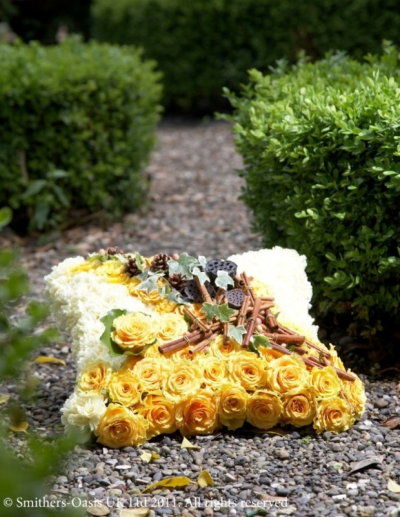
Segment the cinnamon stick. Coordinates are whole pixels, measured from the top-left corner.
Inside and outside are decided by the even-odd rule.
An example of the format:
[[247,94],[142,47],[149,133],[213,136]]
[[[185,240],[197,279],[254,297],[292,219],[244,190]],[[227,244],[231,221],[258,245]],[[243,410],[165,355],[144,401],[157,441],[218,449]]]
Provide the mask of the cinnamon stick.
[[217,291],[215,301],[217,305],[221,304],[223,300],[225,295],[225,291],[224,289],[220,287]]
[[275,333],[268,333],[267,331],[266,336],[269,338],[273,339],[273,341],[279,344],[286,343],[284,344],[293,345],[300,345],[304,343],[305,342],[305,338],[304,336],[296,335],[287,335]]
[[216,332],[215,334],[209,332],[204,340],[199,343],[188,352],[191,354],[195,354],[206,348],[210,343],[217,336]]
[[275,317],[271,311],[270,309],[266,309],[265,314],[266,312],[265,320],[268,327],[273,331],[278,331],[279,326]]
[[200,332],[198,335],[190,337],[189,336],[185,336],[185,337],[179,340],[175,340],[175,342],[167,343],[158,347],[159,352],[163,354],[169,353],[172,352],[177,351],[188,346],[189,344],[196,343],[200,338],[201,340],[202,335]]
[[229,339],[228,334],[228,323],[224,323],[223,326],[223,345],[225,346],[227,343]]
[[254,293],[253,288],[250,283],[250,281],[246,273],[244,271],[241,275],[241,279],[242,279],[244,283],[244,287],[247,292],[251,298],[252,303],[254,304],[255,302],[255,297]]
[[209,326],[204,323],[201,319],[194,315],[192,311],[186,307],[183,310],[186,315],[203,331],[206,332],[209,330]]
[[237,325],[243,325],[244,321],[245,322],[247,311],[250,301],[250,296],[248,295],[247,294],[244,298],[242,305],[239,312]]
[[[309,348],[312,348],[316,350],[324,356],[330,359],[330,353],[326,351],[314,344],[308,340],[305,340],[305,342]],[[292,330],[287,328],[282,325],[279,325],[277,332],[280,333],[288,335],[298,335]]]
[[203,301],[208,303],[212,304],[214,303],[205,285],[203,284],[201,284],[200,279],[196,276],[195,275],[194,279],[199,290],[202,296]]
[[250,340],[254,332],[256,321],[257,318],[259,313],[262,301],[261,298],[256,298],[255,301],[253,309],[251,318],[249,318],[247,328],[247,332],[245,336],[244,337],[242,345],[244,347],[248,347],[250,342]]

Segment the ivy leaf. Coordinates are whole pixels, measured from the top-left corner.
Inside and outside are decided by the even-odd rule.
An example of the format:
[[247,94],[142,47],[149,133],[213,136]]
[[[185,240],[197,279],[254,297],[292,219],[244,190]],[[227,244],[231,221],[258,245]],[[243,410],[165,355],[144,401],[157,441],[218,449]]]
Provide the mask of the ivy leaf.
[[228,328],[228,337],[231,337],[241,345],[243,341],[243,337],[247,332],[246,328],[242,325],[238,326],[229,325]]
[[225,271],[218,270],[217,274],[217,278],[215,280],[215,285],[219,287],[224,289],[227,290],[229,285],[234,285],[234,282],[230,275]]
[[181,274],[187,277],[187,279],[192,279],[193,275],[192,271],[194,267],[200,265],[199,261],[194,257],[191,256],[186,253],[182,253],[177,260],[168,260],[169,271],[170,277],[174,274]]
[[194,267],[192,272],[194,276],[196,276],[198,277],[201,284],[204,285],[206,281],[210,281],[210,280],[207,274],[202,271],[196,266],[197,267]]
[[108,312],[108,314],[99,320],[104,324],[105,328],[104,332],[100,338],[100,342],[107,346],[108,349],[111,356],[115,357],[123,354],[124,352],[111,338],[111,333],[113,330],[113,322],[116,318],[129,312],[125,310],[115,309]]
[[230,317],[234,315],[237,312],[234,310],[229,308],[228,303],[221,305],[216,306],[218,307],[218,316],[221,322],[228,323],[229,323],[230,319]]
[[219,317],[219,306],[215,304],[207,303],[203,303],[200,312],[203,312],[206,316],[207,319],[210,323],[215,317]]
[[[154,272],[147,270],[145,272],[137,276],[144,281],[140,283],[137,287],[137,289],[142,290],[146,290],[147,294],[153,291],[158,290],[158,285],[157,283],[159,279],[160,278],[164,276],[164,271]],[[141,278],[141,276],[146,274],[148,278]]]
[[258,348],[261,346],[268,347],[266,348],[271,348],[269,339],[265,336],[262,335],[252,336],[249,347],[252,352],[257,353],[258,353]]
[[199,256],[198,259],[198,261],[200,265],[204,270],[207,262],[207,261],[205,256]]
[[135,256],[136,264],[139,270],[143,272],[146,268],[145,263],[143,256],[139,253],[135,253]]

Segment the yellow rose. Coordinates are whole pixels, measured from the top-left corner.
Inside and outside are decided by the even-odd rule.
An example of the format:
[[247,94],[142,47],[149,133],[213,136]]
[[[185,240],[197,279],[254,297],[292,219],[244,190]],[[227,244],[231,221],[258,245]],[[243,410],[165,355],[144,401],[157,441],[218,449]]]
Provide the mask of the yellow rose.
[[294,355],[285,355],[278,359],[271,361],[268,365],[268,382],[271,389],[279,393],[284,394],[307,387],[309,378],[309,373],[303,361],[298,357]]
[[203,376],[203,380],[207,386],[213,389],[217,389],[226,379],[227,375],[227,369],[225,361],[221,361],[221,360],[209,354],[205,355],[203,354],[198,361],[199,368]]
[[344,371],[346,371],[343,363],[339,357],[336,350],[332,344],[330,344],[330,347],[329,352],[331,356],[331,360],[334,366]]
[[[121,366],[121,370],[133,370],[134,366],[140,361],[144,358],[141,356],[126,356],[126,358],[122,365]],[[152,348],[151,346],[150,349]]]
[[178,306],[175,302],[169,301],[168,300],[164,298],[156,305],[155,304],[154,310],[160,314],[171,313],[179,314],[175,310]]
[[157,320],[149,316],[139,312],[132,313],[120,316],[113,321],[113,327],[114,329],[111,335],[112,340],[120,347],[124,350],[138,354],[142,352],[146,346],[152,344],[157,338],[158,324]]
[[[154,305],[159,304],[163,299],[158,291],[159,290],[154,290],[148,293],[145,289],[139,289],[138,286],[129,286],[128,288],[130,294],[136,296],[144,303]],[[167,285],[167,280],[163,278],[159,278],[157,282],[157,287],[161,288]]]
[[342,388],[342,384],[335,370],[332,366],[328,366],[321,369],[317,368],[312,368],[310,375],[310,385],[311,389],[314,393],[317,399],[324,399],[338,396],[338,395]]
[[137,404],[140,400],[141,395],[139,382],[136,376],[132,374],[129,370],[123,370],[123,369],[111,375],[108,384],[108,391],[110,399],[114,402],[117,402],[125,406],[129,407]]
[[81,373],[78,378],[77,384],[79,390],[86,392],[101,393],[103,388],[107,386],[110,377],[112,373],[112,369],[110,365],[103,361],[94,361],[87,366]]
[[126,273],[125,265],[118,260],[107,260],[100,266],[95,269],[95,274],[103,277],[110,283],[115,283],[124,284],[129,282],[130,278],[127,272]]
[[176,424],[182,435],[186,436],[212,433],[218,427],[218,414],[217,410],[218,404],[218,398],[216,398],[212,390],[200,389],[198,391],[190,395],[177,404],[176,409]]
[[205,322],[206,324],[207,320],[205,313],[201,311],[203,304],[201,303],[192,303],[189,308],[190,310],[194,315],[196,317],[200,320]]
[[285,396],[283,399],[283,420],[287,423],[291,424],[297,427],[305,426],[311,424],[314,418],[316,409],[316,404],[314,396],[312,392],[306,389],[303,389]]
[[280,420],[283,408],[281,400],[276,394],[266,390],[255,391],[255,393],[249,397],[247,407],[247,419],[250,424],[261,429],[268,429],[274,427]]
[[161,315],[159,319],[160,322],[159,327],[158,337],[160,344],[169,342],[182,336],[188,330],[188,326],[186,322],[183,317],[177,314],[173,313],[167,313]]
[[191,363],[186,363],[178,362],[172,364],[165,374],[162,382],[162,386],[165,396],[176,402],[197,391],[203,381],[201,372],[195,364]]
[[72,274],[76,274],[82,272],[88,272],[93,271],[99,267],[102,263],[96,258],[88,258],[86,261],[79,265],[72,268],[71,272]]
[[319,402],[317,407],[317,411],[313,426],[316,431],[319,434],[325,431],[330,431],[334,433],[339,433],[348,430],[354,422],[354,418],[349,404],[339,397],[329,399],[325,399]]
[[244,389],[253,391],[259,388],[265,387],[267,375],[265,368],[266,363],[251,352],[243,352],[242,354],[238,354],[230,359],[228,362],[229,379],[243,386]]
[[356,377],[356,381],[342,381],[343,387],[343,396],[348,402],[350,404],[357,419],[361,417],[365,409],[367,399],[364,386],[360,378],[353,373],[351,374]]
[[196,361],[197,357],[200,354],[194,354],[190,353],[190,349],[188,346],[184,348],[177,351],[169,352],[162,355],[169,361],[176,362],[189,362]]
[[210,343],[209,349],[211,354],[220,359],[226,360],[230,358],[237,352],[243,351],[242,347],[233,339],[229,339],[224,346],[223,340],[223,336],[220,335]]
[[283,356],[283,353],[276,350],[265,346],[261,346],[257,349],[262,359],[268,362],[270,362]]
[[151,392],[157,390],[161,387],[163,376],[163,365],[157,358],[153,358],[149,357],[144,359],[136,364],[133,369],[133,372],[137,377],[143,392]]
[[101,418],[95,433],[98,438],[98,442],[110,448],[117,448],[129,446],[135,446],[143,444],[147,438],[147,432],[149,425],[143,416],[138,414],[134,414],[129,408],[115,404],[110,404]]
[[226,426],[230,430],[234,430],[242,426],[246,418],[248,394],[243,387],[234,383],[227,382],[221,386],[220,393],[218,412],[221,423]]
[[138,412],[149,422],[148,438],[161,434],[174,432],[176,430],[175,417],[175,404],[162,395],[158,394],[148,394],[143,401],[143,405],[138,408]]

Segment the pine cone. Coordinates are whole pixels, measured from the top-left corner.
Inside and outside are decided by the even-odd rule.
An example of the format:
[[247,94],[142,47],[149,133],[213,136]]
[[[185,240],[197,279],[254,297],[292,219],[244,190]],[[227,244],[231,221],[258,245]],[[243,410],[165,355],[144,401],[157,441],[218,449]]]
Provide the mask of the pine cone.
[[179,273],[176,273],[169,278],[168,281],[171,286],[172,287],[178,291],[178,292],[183,293],[184,290],[186,285],[187,280],[185,276]]
[[167,262],[172,259],[166,254],[162,253],[154,256],[150,266],[150,270],[154,272],[160,271],[164,271],[167,275],[168,273],[169,267]]
[[133,277],[141,273],[141,270],[138,268],[137,263],[135,258],[129,258],[125,265],[125,270],[130,277]]
[[107,254],[110,255],[122,254],[124,253],[120,248],[116,246],[117,247],[108,247],[107,250]]

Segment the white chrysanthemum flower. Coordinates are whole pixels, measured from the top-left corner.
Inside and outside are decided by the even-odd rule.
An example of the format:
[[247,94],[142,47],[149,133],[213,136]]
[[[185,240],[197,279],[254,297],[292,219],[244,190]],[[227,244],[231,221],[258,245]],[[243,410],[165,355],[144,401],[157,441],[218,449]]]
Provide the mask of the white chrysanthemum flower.
[[102,395],[82,393],[83,392],[74,392],[65,403],[61,410],[62,414],[61,421],[66,428],[72,428],[76,427],[85,428],[89,427],[92,432],[97,426],[101,417],[106,409],[106,401]]

